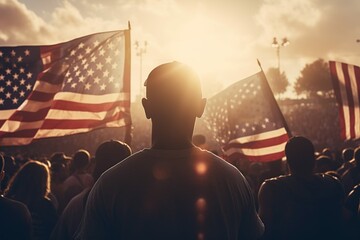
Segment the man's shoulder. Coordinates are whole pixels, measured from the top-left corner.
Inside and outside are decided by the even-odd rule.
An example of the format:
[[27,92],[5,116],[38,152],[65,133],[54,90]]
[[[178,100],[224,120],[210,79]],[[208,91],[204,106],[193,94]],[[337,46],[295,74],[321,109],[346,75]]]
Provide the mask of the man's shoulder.
[[261,184],[260,191],[262,195],[280,195],[280,196],[292,188],[292,176],[290,175],[283,175],[273,178],[267,179]]
[[105,171],[96,182],[95,185],[99,185],[99,183],[104,184],[110,181],[110,185],[115,179],[119,179],[120,181],[123,177],[125,179],[129,177],[129,174],[134,176],[135,172],[133,171],[137,171],[145,166],[146,162],[149,157],[147,152],[145,149],[140,151],[133,154],[115,165]]
[[291,175],[283,175],[279,176],[267,179],[263,182],[263,185],[272,186],[277,186],[288,182],[291,181]]
[[224,178],[240,178],[244,180],[245,180],[245,178],[241,172],[235,166],[228,162],[224,159],[206,150],[200,150],[196,158],[200,159],[200,163],[203,159],[206,159],[205,163],[210,165],[209,166],[212,170],[213,173],[224,176]]

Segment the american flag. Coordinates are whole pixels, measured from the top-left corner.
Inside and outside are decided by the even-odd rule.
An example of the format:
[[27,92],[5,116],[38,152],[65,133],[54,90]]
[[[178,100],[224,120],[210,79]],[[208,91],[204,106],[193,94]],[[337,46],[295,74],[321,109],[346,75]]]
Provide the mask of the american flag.
[[207,106],[205,114],[205,119],[210,129],[215,135],[216,139],[223,147],[225,155],[231,159],[247,159],[251,161],[266,162],[281,159],[284,155],[284,147],[289,137],[285,128],[286,124],[265,77],[263,71],[237,82],[208,100]]
[[37,46],[0,47],[0,145],[23,145],[31,143],[35,139],[62,136],[84,132],[103,127],[115,127],[124,126],[131,123],[130,110],[130,73],[129,30],[93,34],[55,45]]
[[340,62],[330,61],[329,63],[332,80],[335,93],[339,108],[339,120],[341,132],[341,138],[345,140],[356,139],[360,139],[360,110],[359,106],[360,98],[360,67]]

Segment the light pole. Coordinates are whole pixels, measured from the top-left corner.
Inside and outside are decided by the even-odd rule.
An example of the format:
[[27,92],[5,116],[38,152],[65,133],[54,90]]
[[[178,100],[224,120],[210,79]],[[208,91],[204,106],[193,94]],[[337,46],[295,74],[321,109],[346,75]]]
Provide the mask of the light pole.
[[279,42],[278,42],[276,37],[273,38],[272,47],[276,48],[277,54],[278,66],[279,76],[279,78],[281,74],[280,67],[280,47],[284,47],[290,44],[289,40],[286,37],[282,39],[281,45]]
[[135,43],[136,55],[139,56],[140,60],[140,71],[139,69],[140,75],[140,82],[139,91],[140,97],[142,94],[142,64],[143,56],[146,52],[147,48],[147,41],[144,41],[142,45],[140,45],[139,41],[135,41]]

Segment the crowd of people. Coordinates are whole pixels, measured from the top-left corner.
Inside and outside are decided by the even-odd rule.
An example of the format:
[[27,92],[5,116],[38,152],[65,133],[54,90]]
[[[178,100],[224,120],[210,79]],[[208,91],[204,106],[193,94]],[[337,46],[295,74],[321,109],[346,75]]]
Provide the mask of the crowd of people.
[[[93,154],[90,149],[78,149],[70,156],[62,152],[54,152],[48,157],[42,153],[30,156],[0,154],[0,176],[2,197],[0,197],[0,239],[213,239],[360,239],[360,147],[345,147],[340,155],[327,147],[317,153],[311,138],[297,136],[290,139],[284,148],[286,158],[266,163],[252,162],[242,159],[229,163],[221,153],[214,151],[210,152],[204,136],[193,135],[195,120],[202,115],[207,101],[202,97],[198,77],[187,65],[176,62],[160,65],[151,72],[146,82],[146,98],[142,99],[146,118],[151,120],[151,147],[135,152],[126,143],[116,140],[107,140],[97,146]],[[136,133],[134,138],[141,138]]]

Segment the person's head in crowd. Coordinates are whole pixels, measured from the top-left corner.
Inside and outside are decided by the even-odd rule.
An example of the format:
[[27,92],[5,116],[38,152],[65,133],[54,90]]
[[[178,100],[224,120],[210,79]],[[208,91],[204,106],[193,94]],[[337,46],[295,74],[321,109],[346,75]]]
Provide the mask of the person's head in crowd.
[[333,160],[329,157],[325,155],[321,155],[316,158],[316,162],[315,166],[316,172],[320,173],[324,173],[330,171],[334,171],[336,170],[336,166],[334,164]]
[[205,108],[206,100],[202,98],[200,80],[196,73],[187,65],[177,62],[171,62],[160,65],[151,71],[145,83],[146,89],[146,98],[141,99],[144,108],[146,117],[152,121],[152,143],[154,148],[158,147],[172,149],[186,148],[192,146],[192,136],[196,117],[201,117]]
[[271,161],[267,163],[266,164],[269,169],[270,170],[277,171],[281,171],[283,167],[283,164],[282,159],[276,159],[278,160]]
[[48,166],[46,164],[36,161],[29,161],[23,165],[13,177],[10,181],[8,187],[6,191],[6,196],[22,202],[28,205],[40,199],[47,197],[50,191],[50,174]]
[[360,146],[358,147],[356,147],[354,151],[354,158],[356,167],[360,168]]
[[194,145],[201,148],[205,149],[206,147],[206,137],[204,135],[200,134],[197,134],[193,136],[192,139]]
[[341,176],[336,172],[338,171],[328,171],[324,173],[328,175],[329,175],[340,181],[341,180]]
[[352,148],[345,148],[344,150],[343,148],[342,154],[342,158],[344,162],[348,162],[353,159],[354,155],[354,149]]
[[93,174],[95,166],[95,157],[93,156],[91,156],[89,160],[89,163],[86,168],[86,172],[88,173]]
[[15,173],[17,170],[17,166],[13,157],[8,155],[3,155],[4,163],[4,175],[1,182],[1,191],[4,191],[6,188],[10,179]]
[[108,169],[120,162],[132,154],[132,150],[131,149],[127,144],[120,141],[115,140],[111,140],[103,143],[97,148],[95,155],[95,166],[93,174],[94,181],[96,181],[101,175],[104,172]]
[[71,173],[80,173],[85,171],[86,169],[86,168],[90,162],[90,156],[89,152],[83,149],[79,149],[74,155],[71,163],[70,168]]
[[70,162],[71,162],[71,158],[67,156],[66,156],[64,152],[56,152],[51,155],[50,160],[51,164],[56,163],[54,162],[58,163],[66,165],[64,166],[69,166]]
[[321,155],[323,155],[329,157],[331,159],[333,159],[333,154],[330,148],[324,148],[322,151]]
[[259,177],[263,170],[263,164],[259,162],[250,162],[248,174],[250,176],[254,176]]
[[64,163],[57,162],[53,162],[52,164],[51,162],[51,174],[52,182],[61,183],[66,179],[67,175],[66,167]]
[[313,145],[311,141],[304,137],[300,136],[296,136],[289,139],[285,147],[285,153],[286,157],[290,170],[291,174],[294,175],[305,176],[313,174],[313,172],[315,165],[315,150]]

